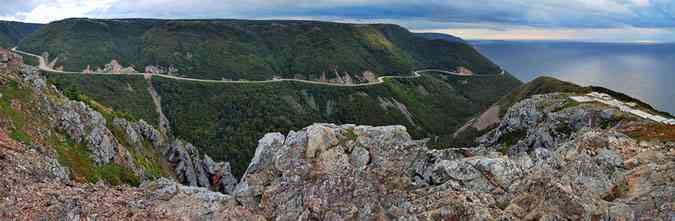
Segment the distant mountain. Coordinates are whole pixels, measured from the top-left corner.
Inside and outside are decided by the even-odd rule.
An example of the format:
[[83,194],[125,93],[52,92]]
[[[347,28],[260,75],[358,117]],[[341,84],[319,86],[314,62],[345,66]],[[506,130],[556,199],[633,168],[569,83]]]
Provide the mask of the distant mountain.
[[495,128],[502,119],[508,110],[515,104],[536,95],[554,93],[579,94],[585,94],[593,92],[605,93],[619,100],[637,104],[638,109],[654,114],[664,116],[670,118],[675,118],[670,113],[658,110],[649,104],[625,94],[602,87],[594,86],[589,86],[583,87],[570,82],[564,81],[551,77],[542,76],[535,79],[522,85],[507,95],[503,97],[489,108],[489,109],[468,122],[454,133],[452,143],[455,145],[467,145],[465,146],[475,145],[475,138],[486,133],[486,132]]
[[409,74],[412,70],[428,68],[451,69],[465,67],[478,74],[489,74],[489,77],[469,77],[430,73],[414,79],[387,79],[383,84],[354,87],[339,87],[293,82],[277,82],[261,84],[235,83],[206,83],[157,78],[148,81],[141,76],[102,76],[47,74],[48,80],[73,99],[84,96],[156,126],[168,123],[171,135],[184,139],[216,160],[225,160],[232,163],[232,170],[235,175],[241,175],[251,159],[258,138],[267,132],[296,130],[315,122],[347,123],[377,125],[406,125],[414,138],[433,138],[429,146],[438,146],[448,142],[452,133],[468,119],[481,112],[521,83],[509,74],[497,75],[501,69],[481,55],[468,44],[423,38],[396,25],[376,24],[370,25],[304,21],[189,20],[120,19],[108,20],[86,19],[69,19],[49,24],[22,41],[20,48],[34,53],[49,52],[51,58],[58,57],[57,65],[64,65],[65,70],[80,70],[109,63],[111,59],[117,59],[123,66],[134,65],[138,71],[149,65],[177,68],[179,74],[194,78],[259,80],[273,77],[319,79],[326,73],[328,79],[337,72],[357,76],[366,71],[371,71],[381,75]]
[[24,23],[19,22],[5,21],[0,21],[0,47],[6,48],[10,48],[15,46],[27,35],[35,31],[44,25],[40,24]]
[[416,33],[416,36],[425,38],[433,40],[444,40],[453,43],[462,43],[466,44],[467,43],[464,39],[451,35],[439,33]]
[[88,67],[100,67],[115,59],[125,66],[131,65],[141,71],[147,66],[156,66],[166,71],[173,67],[182,75],[207,79],[245,79],[252,80],[269,79],[275,76],[290,78],[319,79],[324,72],[330,78],[337,71],[341,74],[347,73],[358,76],[367,71],[382,75],[407,74],[414,69],[429,68],[454,69],[459,66],[467,67],[477,73],[493,74],[501,71],[498,67],[465,43],[433,40],[419,36],[397,25],[381,24],[368,25],[304,21],[203,20],[113,19],[109,20],[74,18],[51,23],[29,36],[21,43],[20,48],[33,53],[49,52],[52,58],[59,57],[58,65],[63,65],[66,70],[80,71]]

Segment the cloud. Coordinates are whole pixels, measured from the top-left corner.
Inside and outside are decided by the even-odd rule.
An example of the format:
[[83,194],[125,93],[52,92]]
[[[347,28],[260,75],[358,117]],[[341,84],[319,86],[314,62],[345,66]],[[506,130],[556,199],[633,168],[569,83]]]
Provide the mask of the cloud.
[[81,17],[109,9],[111,5],[119,0],[61,0],[41,1],[33,0],[20,3],[17,1],[11,1],[6,4],[13,6],[15,11],[8,12],[7,10],[1,11],[0,19],[9,20],[14,20],[26,22],[45,23],[56,20],[72,17]]
[[619,29],[623,28],[666,29],[675,29],[675,1],[671,0],[225,0],[48,0],[3,0],[3,6],[0,10],[0,19],[6,19],[33,22],[46,22],[71,17],[94,17],[101,18],[140,17],[163,18],[241,18],[248,19],[271,18],[301,18],[338,21],[363,22],[378,22],[383,21],[401,24],[410,29],[485,29],[489,30],[512,29],[511,27],[529,27],[539,29]]
[[652,42],[672,42],[675,35],[675,29],[651,28],[624,27],[608,28],[562,28],[556,27],[548,28],[521,26],[508,26],[497,29],[490,28],[490,24],[482,27],[454,27],[442,29],[419,29],[414,31],[421,32],[430,32],[450,34],[469,39],[478,40],[560,40],[598,42],[641,42],[645,43]]

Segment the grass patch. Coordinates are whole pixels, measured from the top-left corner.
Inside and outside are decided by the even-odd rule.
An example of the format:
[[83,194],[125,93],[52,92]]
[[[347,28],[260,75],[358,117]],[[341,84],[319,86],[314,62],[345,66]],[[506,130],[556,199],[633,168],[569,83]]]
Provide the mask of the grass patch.
[[358,135],[354,132],[354,128],[347,128],[343,134],[344,138],[340,139],[337,145],[338,146],[343,146],[349,141],[356,141],[354,140],[358,139]]
[[134,160],[134,162],[137,166],[141,166],[144,170],[145,176],[150,179],[154,179],[162,177],[169,177],[171,173],[167,171],[166,167],[163,167],[162,162],[162,158],[158,152],[153,149],[150,143],[146,140],[144,140],[142,145],[144,150],[140,153],[133,148],[129,148],[129,152]]
[[601,119],[599,126],[603,129],[608,129],[613,127],[617,125],[621,120],[622,119],[617,119],[611,118],[613,119]]
[[346,135],[349,140],[354,140],[358,139],[358,135],[354,132],[354,128],[347,128],[346,131],[345,135]]
[[557,112],[570,108],[575,107],[580,105],[581,103],[578,102],[570,99],[569,99],[565,101],[565,102],[562,106],[558,108],[551,112]]
[[114,111],[114,110],[103,105],[79,91],[70,87],[69,89],[65,90],[63,94],[71,100],[80,101],[84,103],[91,108],[100,113],[104,116],[108,122],[112,122],[112,119],[116,117],[126,119],[130,121],[139,121],[136,117],[128,113],[124,112]]
[[27,145],[31,145],[32,143],[32,137],[26,133],[20,130],[14,130],[10,132],[10,137],[15,140],[23,143]]
[[20,88],[18,82],[14,80],[9,80],[0,91],[2,97],[0,100],[0,113],[8,118],[9,122],[11,122],[13,126],[10,130],[10,134],[9,134],[12,139],[16,140],[28,145],[32,144],[32,137],[24,131],[24,128],[27,120],[26,116],[24,112],[15,110],[12,106],[12,101],[17,101],[25,104],[29,102],[32,98],[32,94],[30,90]]
[[142,139],[141,150],[140,152],[135,149],[134,144],[130,144],[127,139],[126,134],[123,129],[112,126],[112,119],[108,120],[107,119],[108,127],[121,145],[125,146],[131,155],[134,161],[134,164],[143,168],[145,177],[151,179],[155,179],[161,177],[169,177],[170,173],[162,165],[163,160],[161,156],[152,146],[146,139]]
[[128,184],[132,186],[136,186],[140,185],[140,180],[135,174],[135,173],[128,168],[114,163],[110,163],[94,168],[94,174],[95,178],[103,180],[107,183],[117,186],[117,185]]
[[504,154],[508,153],[512,146],[516,144],[519,140],[523,139],[527,135],[527,131],[523,129],[517,129],[519,130],[512,131],[502,135],[498,140],[497,142],[501,144],[502,148],[498,150],[500,152]]
[[74,142],[70,139],[59,135],[51,135],[48,142],[55,148],[57,155],[57,159],[60,164],[70,169],[71,176],[75,181],[82,182],[96,182],[96,180],[92,169],[96,166],[91,158],[89,151],[83,146]]
[[129,169],[123,166],[111,163],[106,165],[96,166],[95,162],[91,159],[91,154],[86,147],[73,141],[68,137],[57,134],[53,134],[49,139],[49,144],[53,146],[57,154],[57,159],[60,164],[70,169],[72,179],[78,182],[85,182],[94,183],[102,180],[112,185],[128,184],[134,186],[138,186],[140,183],[139,178]]
[[667,125],[656,123],[650,124],[645,124],[633,127],[624,128],[618,129],[622,132],[634,139],[639,140],[656,140],[666,142],[675,142],[675,125]]
[[555,130],[557,132],[568,135],[574,132],[573,128],[570,127],[568,123],[562,122],[564,123],[558,124]]

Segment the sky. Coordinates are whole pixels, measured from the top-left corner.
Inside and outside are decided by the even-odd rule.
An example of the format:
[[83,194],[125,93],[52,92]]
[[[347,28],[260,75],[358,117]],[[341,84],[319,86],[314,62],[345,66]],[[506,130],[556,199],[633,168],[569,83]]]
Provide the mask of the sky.
[[3,5],[0,9],[0,20],[7,20],[38,23],[46,23],[72,17],[109,18],[148,18],[183,19],[192,18],[297,19],[360,23],[395,23],[417,32],[435,32],[451,34],[467,39],[524,40],[555,40],[621,42],[675,42],[675,0],[416,0],[222,0],[1,0]]

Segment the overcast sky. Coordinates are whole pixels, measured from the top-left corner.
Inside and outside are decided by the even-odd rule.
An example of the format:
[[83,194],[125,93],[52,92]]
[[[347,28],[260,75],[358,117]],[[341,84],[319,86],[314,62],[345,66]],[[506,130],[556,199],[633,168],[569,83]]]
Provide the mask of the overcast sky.
[[564,40],[640,42],[675,42],[675,0],[417,0],[232,0],[1,0],[0,19],[30,22],[45,23],[71,17],[116,18],[143,17],[148,18],[221,18],[264,19],[303,19],[366,23],[395,23],[419,32],[440,32],[452,34],[468,39],[521,39],[544,40]]

